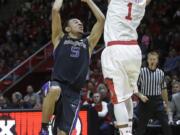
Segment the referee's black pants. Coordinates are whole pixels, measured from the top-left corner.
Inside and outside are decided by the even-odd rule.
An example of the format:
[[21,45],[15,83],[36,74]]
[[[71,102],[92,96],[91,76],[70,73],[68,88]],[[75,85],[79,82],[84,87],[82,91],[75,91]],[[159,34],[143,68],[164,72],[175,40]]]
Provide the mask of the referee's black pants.
[[138,114],[139,118],[138,122],[139,120],[137,127],[137,132],[136,130],[137,135],[144,135],[146,130],[147,125],[150,118],[154,117],[158,119],[160,122],[162,127],[163,133],[165,135],[172,135],[170,127],[168,124],[168,117],[164,109],[162,97],[161,99],[161,96],[149,96],[149,101],[145,103],[144,104],[141,100],[138,107]]

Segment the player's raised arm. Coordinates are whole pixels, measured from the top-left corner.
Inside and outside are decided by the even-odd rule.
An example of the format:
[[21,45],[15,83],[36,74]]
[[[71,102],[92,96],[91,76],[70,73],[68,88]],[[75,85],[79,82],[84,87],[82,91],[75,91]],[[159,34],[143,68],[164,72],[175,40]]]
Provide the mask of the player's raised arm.
[[90,46],[90,52],[92,52],[92,51],[96,45],[99,40],[101,36],[103,31],[105,18],[103,14],[100,10],[95,4],[92,0],[80,0],[83,2],[87,3],[87,4],[92,11],[97,20],[92,29],[88,38],[88,39]]
[[62,27],[60,13],[60,9],[62,6],[63,0],[55,0],[54,5],[53,3],[52,14],[52,35],[51,39],[52,37],[52,42],[54,46],[55,49],[57,46],[57,44],[60,38],[64,35]]

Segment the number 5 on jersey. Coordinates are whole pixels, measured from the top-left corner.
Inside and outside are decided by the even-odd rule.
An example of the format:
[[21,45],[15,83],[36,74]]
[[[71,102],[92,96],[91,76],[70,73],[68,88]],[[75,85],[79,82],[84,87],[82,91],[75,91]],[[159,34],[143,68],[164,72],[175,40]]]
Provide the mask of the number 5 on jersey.
[[127,7],[128,5],[128,14],[125,18],[125,19],[130,20],[132,20],[131,11],[132,13],[132,3],[128,3]]
[[70,57],[77,58],[80,56],[80,47],[74,46],[71,47],[71,52]]

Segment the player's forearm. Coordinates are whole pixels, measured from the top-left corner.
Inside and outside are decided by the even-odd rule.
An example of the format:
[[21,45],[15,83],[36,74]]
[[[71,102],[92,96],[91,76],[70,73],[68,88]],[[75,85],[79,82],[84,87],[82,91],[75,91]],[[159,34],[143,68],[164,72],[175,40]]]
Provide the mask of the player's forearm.
[[97,21],[101,21],[104,22],[105,18],[102,12],[101,11],[92,0],[87,0],[87,3],[89,7],[92,11],[97,20]]
[[57,42],[56,40],[59,35],[60,37],[64,34],[63,33],[61,22],[61,18],[60,13],[59,11],[62,6],[63,0],[55,0],[54,5],[53,3],[52,14],[52,37],[51,35],[52,42],[55,47],[58,45],[56,44]]

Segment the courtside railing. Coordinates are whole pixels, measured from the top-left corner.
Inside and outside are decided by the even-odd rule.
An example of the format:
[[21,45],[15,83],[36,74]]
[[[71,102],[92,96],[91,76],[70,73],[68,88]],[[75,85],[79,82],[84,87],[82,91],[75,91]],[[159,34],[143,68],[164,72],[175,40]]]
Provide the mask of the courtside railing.
[[[24,61],[16,67],[13,69],[11,71],[1,78],[0,79],[0,91],[1,93],[5,93],[10,89],[16,84],[19,82],[37,68],[42,64],[51,56],[52,56],[53,48],[52,44],[49,42],[46,44],[37,51]],[[104,47],[103,46],[93,51],[92,55],[95,55],[102,51]]]
[[53,49],[53,48],[50,42],[49,42],[46,44],[33,54],[20,64],[0,79],[0,92],[4,93],[11,88],[15,84],[21,80],[26,76],[32,72],[32,71],[46,60],[52,55]]

